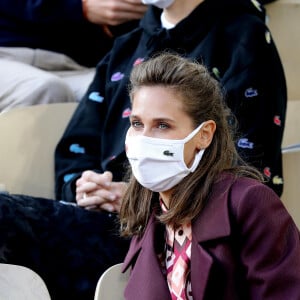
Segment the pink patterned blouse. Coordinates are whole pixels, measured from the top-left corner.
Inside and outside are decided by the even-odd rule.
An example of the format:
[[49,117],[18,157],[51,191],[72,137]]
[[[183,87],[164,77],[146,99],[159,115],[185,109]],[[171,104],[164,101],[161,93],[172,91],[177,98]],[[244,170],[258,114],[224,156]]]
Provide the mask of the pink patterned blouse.
[[[166,226],[166,242],[165,253],[163,253],[162,265],[164,272],[166,275],[169,288],[171,294],[172,300],[191,300],[193,299],[191,287],[190,274],[191,248],[192,240],[192,236],[191,223],[188,223],[181,226],[175,230],[170,226]],[[163,213],[167,209],[161,200],[161,205]]]

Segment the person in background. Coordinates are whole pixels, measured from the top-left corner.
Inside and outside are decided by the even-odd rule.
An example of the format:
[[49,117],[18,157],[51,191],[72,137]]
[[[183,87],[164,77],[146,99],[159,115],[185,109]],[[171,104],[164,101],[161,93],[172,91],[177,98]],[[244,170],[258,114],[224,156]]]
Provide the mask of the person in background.
[[130,80],[130,91],[132,103],[131,124],[126,137],[126,153],[131,166],[132,176],[120,209],[121,233],[132,238],[131,245],[123,266],[124,270],[132,268],[124,295],[127,300],[178,299],[279,299],[298,299],[300,294],[300,238],[298,229],[277,194],[261,182],[262,178],[257,170],[243,163],[236,151],[232,136],[232,130],[228,125],[229,112],[225,105],[222,93],[218,83],[203,66],[190,60],[171,54],[162,54],[143,63],[133,69]]
[[43,0],[39,1],[25,0],[21,1],[11,0],[2,0],[0,6],[0,111],[5,111],[18,106],[26,106],[35,104],[77,101],[81,99],[94,75],[96,65],[110,49],[115,36],[128,31],[137,26],[147,7],[138,0],[68,0],[57,1]]

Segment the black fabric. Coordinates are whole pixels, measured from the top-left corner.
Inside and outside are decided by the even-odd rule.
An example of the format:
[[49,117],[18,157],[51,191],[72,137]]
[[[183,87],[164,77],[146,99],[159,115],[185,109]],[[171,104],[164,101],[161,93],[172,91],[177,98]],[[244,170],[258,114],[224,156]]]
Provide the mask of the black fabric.
[[[110,49],[114,40],[106,35],[101,26],[90,23],[84,19],[81,0],[40,0],[36,1],[28,0],[0,0],[0,46],[13,47],[24,47],[44,49],[66,54],[82,65],[94,67],[98,62]],[[139,21],[132,21],[112,28],[112,32],[116,35],[126,32],[136,27]]]
[[168,30],[161,28],[161,10],[153,7],[148,10],[137,29],[116,39],[112,50],[98,65],[94,79],[70,121],[56,149],[55,155],[56,181],[56,199],[64,199],[69,196],[63,193],[68,185],[71,190],[74,185],[71,178],[88,169],[102,171],[111,170],[115,180],[121,180],[124,173],[124,164],[126,160],[124,149],[124,143],[126,132],[129,126],[130,102],[127,89],[129,75],[134,65],[150,57],[160,51],[174,51],[203,63],[221,84],[224,89],[227,104],[237,117],[238,127],[237,149],[246,161],[260,169],[266,176],[267,183],[279,196],[283,190],[281,145],[285,120],[287,95],[285,78],[281,62],[275,45],[265,23],[265,9],[249,0],[207,0],[202,3],[186,18],[177,24],[175,28]]
[[37,272],[44,280],[50,293],[52,300],[65,300],[69,299],[92,300],[94,296],[97,281],[102,273],[110,266],[116,263],[122,262],[128,249],[129,242],[118,237],[117,217],[113,214],[89,211],[72,205],[62,204],[56,201],[19,195],[10,195],[0,194],[0,262],[26,266]]
[[259,1],[263,4],[268,4],[269,3],[277,1],[275,0],[261,0]]

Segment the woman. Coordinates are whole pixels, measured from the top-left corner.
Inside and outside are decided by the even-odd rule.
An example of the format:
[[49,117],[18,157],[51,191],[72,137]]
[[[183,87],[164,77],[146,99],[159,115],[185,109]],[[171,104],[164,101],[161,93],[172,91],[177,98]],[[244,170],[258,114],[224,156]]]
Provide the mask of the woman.
[[202,65],[171,54],[163,54],[134,67],[131,77],[132,114],[130,118],[131,125],[126,136],[126,151],[133,173],[121,207],[120,217],[123,236],[134,236],[124,263],[124,271],[131,266],[132,270],[125,293],[125,299],[198,299],[300,299],[300,252],[299,233],[293,221],[276,194],[261,182],[261,177],[257,171],[243,163],[237,154],[227,121],[230,116],[224,102],[219,85]]

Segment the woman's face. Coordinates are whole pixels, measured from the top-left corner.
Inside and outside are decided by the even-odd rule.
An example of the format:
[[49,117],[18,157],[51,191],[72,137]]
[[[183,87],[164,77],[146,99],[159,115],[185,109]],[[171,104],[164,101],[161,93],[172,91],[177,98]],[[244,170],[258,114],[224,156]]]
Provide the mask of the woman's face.
[[[130,119],[131,123],[131,126],[128,131],[128,135],[132,136],[141,135],[154,138],[171,139],[182,139],[189,135],[195,128],[192,119],[183,111],[183,103],[181,99],[181,95],[177,94],[170,89],[162,86],[143,86],[134,93],[133,98],[132,110]],[[185,162],[188,167],[192,164],[196,153],[200,150],[197,141],[197,134],[195,137],[185,144],[184,154]]]

